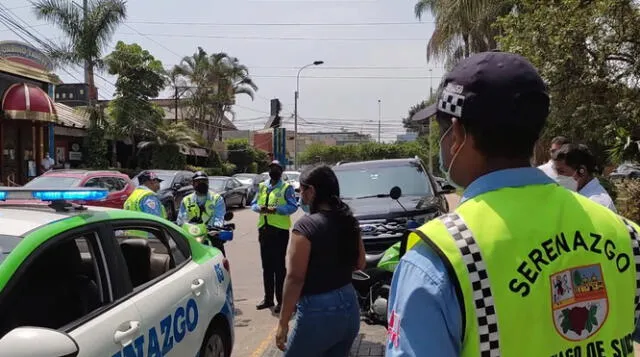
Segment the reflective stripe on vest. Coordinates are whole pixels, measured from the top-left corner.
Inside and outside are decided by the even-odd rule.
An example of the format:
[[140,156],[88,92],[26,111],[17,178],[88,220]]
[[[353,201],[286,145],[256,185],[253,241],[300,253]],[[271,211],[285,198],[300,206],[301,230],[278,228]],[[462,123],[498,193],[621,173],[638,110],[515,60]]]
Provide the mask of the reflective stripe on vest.
[[190,222],[194,218],[201,217],[204,224],[208,223],[210,219],[214,216],[215,212],[215,206],[221,197],[221,196],[211,191],[209,193],[212,199],[207,199],[204,203],[205,210],[200,217],[200,206],[198,204],[195,193],[190,194],[184,198],[185,202],[186,210],[187,215],[186,222]]
[[[633,355],[632,335],[639,317],[640,287],[640,246],[638,240],[638,226],[625,220],[589,199],[550,184],[492,191],[465,202],[455,212],[428,222],[411,235],[407,247],[412,248],[418,241],[424,241],[442,258],[456,292],[463,322],[462,357],[515,356],[581,356],[598,355],[595,351],[604,350],[602,356]],[[539,207],[544,202],[544,209],[529,210],[525,207]]]
[[[258,226],[259,228],[263,226],[265,222],[269,225],[274,227],[288,230],[291,226],[291,219],[289,215],[282,215],[276,213],[276,214],[259,214]],[[276,187],[269,193],[268,206],[273,208],[286,205],[287,203],[285,193],[290,184],[284,183]],[[260,183],[259,188],[259,194],[257,202],[258,206],[264,206],[267,201],[268,186],[264,183]]]

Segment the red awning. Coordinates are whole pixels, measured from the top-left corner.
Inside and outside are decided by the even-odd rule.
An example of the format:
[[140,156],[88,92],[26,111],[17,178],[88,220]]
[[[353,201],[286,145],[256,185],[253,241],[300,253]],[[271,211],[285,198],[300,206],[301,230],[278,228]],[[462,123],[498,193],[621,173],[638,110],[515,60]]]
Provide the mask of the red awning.
[[55,122],[57,116],[55,107],[52,100],[45,91],[38,87],[22,83],[16,83],[9,87],[5,92],[2,99],[2,109],[6,115],[12,119],[27,120],[34,120],[50,122]]

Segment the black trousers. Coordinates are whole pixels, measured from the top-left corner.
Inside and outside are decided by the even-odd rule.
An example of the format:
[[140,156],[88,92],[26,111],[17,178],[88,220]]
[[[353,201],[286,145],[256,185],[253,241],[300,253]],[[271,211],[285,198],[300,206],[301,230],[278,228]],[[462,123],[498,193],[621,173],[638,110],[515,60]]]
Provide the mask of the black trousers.
[[289,238],[289,231],[271,226],[266,224],[259,229],[259,235],[260,251],[262,263],[264,292],[264,298],[266,302],[272,302],[274,297],[274,292],[277,303],[282,303],[282,296],[284,280],[286,275],[286,254]]

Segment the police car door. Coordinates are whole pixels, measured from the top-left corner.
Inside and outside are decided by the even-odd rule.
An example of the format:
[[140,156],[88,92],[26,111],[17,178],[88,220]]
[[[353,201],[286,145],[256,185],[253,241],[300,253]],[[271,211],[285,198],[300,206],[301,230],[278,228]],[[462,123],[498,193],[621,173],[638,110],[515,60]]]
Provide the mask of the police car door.
[[[135,223],[113,227],[130,271],[133,288],[132,297],[142,317],[142,327],[145,337],[134,341],[136,349],[145,353],[135,356],[195,356],[199,350],[212,315],[210,310],[215,307],[212,297],[213,282],[215,275],[214,268],[191,261],[189,245],[185,238],[171,228],[152,222],[136,221]],[[147,240],[125,235],[123,228],[146,232],[148,236]],[[145,259],[151,263],[146,265]]]

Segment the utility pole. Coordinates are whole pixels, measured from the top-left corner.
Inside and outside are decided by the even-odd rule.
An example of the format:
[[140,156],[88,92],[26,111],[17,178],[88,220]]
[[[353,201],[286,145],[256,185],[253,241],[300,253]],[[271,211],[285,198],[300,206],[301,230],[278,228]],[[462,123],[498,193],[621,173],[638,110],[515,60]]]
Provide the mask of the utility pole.
[[378,137],[378,143],[381,143],[381,101],[382,100],[378,99]]
[[304,69],[313,66],[321,65],[325,62],[321,61],[315,61],[312,63],[304,66],[299,69],[297,74],[296,81],[296,89],[294,97],[294,170],[298,170],[298,163],[297,159],[298,149],[298,108],[299,88],[299,84],[300,74]]
[[[433,147],[431,131],[432,127],[431,122],[431,118],[427,118],[428,132],[428,136],[429,154],[428,158],[429,162],[429,171],[432,175],[433,173]],[[430,85],[430,97],[428,98],[432,99],[433,97],[433,84],[432,69],[429,69]]]
[[178,91],[178,87],[176,84],[175,89],[174,96],[175,118],[176,124],[178,121],[178,95],[179,95]]
[[[89,62],[85,60],[84,69],[84,73],[85,83],[89,84]],[[83,21],[85,22],[87,21],[88,9],[88,0],[83,0]],[[90,94],[91,96],[94,89],[95,88],[89,88]],[[85,25],[86,27],[86,22]]]

